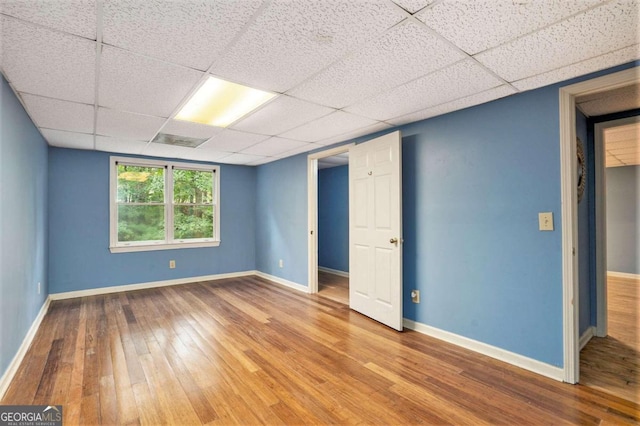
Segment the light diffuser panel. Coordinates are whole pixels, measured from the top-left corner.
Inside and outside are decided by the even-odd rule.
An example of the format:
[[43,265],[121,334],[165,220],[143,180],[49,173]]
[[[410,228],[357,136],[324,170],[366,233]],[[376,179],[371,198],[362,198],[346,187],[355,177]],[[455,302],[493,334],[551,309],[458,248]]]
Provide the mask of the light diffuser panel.
[[176,119],[220,127],[226,127],[273,98],[275,94],[252,88],[213,77],[209,77],[184,106],[176,116]]

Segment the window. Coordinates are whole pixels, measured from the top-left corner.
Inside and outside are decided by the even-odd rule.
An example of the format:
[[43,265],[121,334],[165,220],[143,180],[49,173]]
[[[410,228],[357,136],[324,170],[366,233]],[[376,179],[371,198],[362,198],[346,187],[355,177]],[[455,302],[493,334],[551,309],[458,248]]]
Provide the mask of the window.
[[219,167],[186,163],[167,162],[123,157],[111,157],[111,189],[110,248],[111,252],[139,251],[195,247],[219,246]]

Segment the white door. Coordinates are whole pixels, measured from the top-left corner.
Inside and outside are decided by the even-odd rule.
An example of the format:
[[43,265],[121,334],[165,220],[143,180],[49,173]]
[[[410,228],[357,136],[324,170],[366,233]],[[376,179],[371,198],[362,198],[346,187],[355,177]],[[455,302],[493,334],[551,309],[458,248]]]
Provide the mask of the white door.
[[351,309],[355,310],[397,330],[402,331],[402,236],[401,213],[402,204],[401,193],[401,133],[397,131],[350,148],[349,154],[350,216],[349,268],[350,282],[349,288]]

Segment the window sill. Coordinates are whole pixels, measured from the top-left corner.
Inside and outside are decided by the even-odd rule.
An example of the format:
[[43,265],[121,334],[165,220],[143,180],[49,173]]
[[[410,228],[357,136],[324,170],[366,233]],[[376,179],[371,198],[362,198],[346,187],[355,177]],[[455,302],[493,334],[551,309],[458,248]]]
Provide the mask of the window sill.
[[199,241],[201,242],[184,243],[158,244],[135,245],[121,246],[115,246],[109,247],[110,253],[120,253],[131,252],[150,251],[165,250],[194,248],[215,247],[220,246],[220,241],[207,241],[209,242]]

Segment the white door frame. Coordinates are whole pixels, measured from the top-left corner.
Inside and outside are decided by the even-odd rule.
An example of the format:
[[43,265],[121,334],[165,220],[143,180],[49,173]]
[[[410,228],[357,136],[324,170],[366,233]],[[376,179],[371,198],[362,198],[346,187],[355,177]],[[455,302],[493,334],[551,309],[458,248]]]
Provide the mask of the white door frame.
[[596,311],[597,315],[596,330],[596,336],[601,337],[605,337],[608,333],[607,296],[607,257],[606,214],[606,173],[605,148],[604,131],[609,128],[617,127],[629,124],[640,122],[640,116],[635,116],[597,123],[594,126],[595,158],[595,172],[596,244]]
[[329,157],[348,152],[355,143],[348,144],[326,150],[308,155],[308,266],[308,293],[318,293],[318,244],[317,225],[318,207],[317,203],[318,191],[318,169],[317,167],[318,159]]
[[[576,183],[577,172],[576,145],[575,97],[606,91],[634,84],[640,83],[640,67],[635,67],[630,69],[559,88],[560,140],[562,249],[563,289],[563,325],[564,381],[570,383],[577,383],[579,379],[579,336],[578,261],[579,257],[578,248],[577,194]],[[603,265],[597,264],[596,268],[601,272]]]

